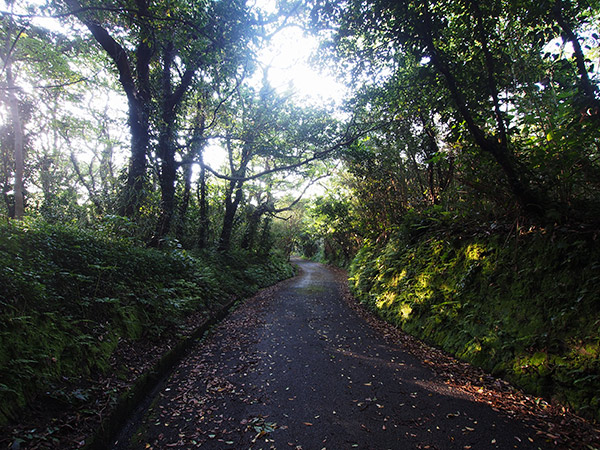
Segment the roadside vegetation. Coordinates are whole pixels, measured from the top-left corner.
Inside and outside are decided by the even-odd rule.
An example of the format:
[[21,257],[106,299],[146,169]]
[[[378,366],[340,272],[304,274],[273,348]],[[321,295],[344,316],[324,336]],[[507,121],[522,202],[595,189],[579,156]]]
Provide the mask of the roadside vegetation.
[[600,277],[600,169],[598,155],[600,139],[600,73],[597,66],[599,9],[596,2],[465,1],[397,2],[374,0],[345,2],[343,6],[322,1],[312,16],[317,23],[335,30],[323,46],[322,59],[335,61],[348,69],[357,92],[348,103],[348,110],[379,127],[341,152],[345,170],[340,172],[330,191],[313,202],[304,217],[307,233],[298,237],[299,246],[308,256],[350,268],[350,284],[357,298],[381,316],[407,332],[515,383],[529,393],[556,400],[593,419],[600,420]]
[[141,341],[158,344],[167,340],[176,340],[189,333],[189,329],[234,299],[242,299],[293,274],[286,257],[276,252],[269,254],[253,254],[241,250],[225,255],[214,252],[187,252],[177,248],[160,250],[143,247],[129,239],[101,230],[83,230],[73,226],[51,225],[41,220],[0,224],[0,283],[3,287],[0,315],[2,325],[0,331],[0,423],[17,420],[24,406],[30,401],[40,401],[40,397],[66,404],[86,404],[93,396],[93,381],[110,371],[121,370],[126,376],[132,368],[111,366],[111,358],[119,347]]
[[[399,327],[514,382],[527,391],[561,401],[589,417],[600,419],[599,289],[600,177],[600,6],[597,1],[464,1],[315,0],[274,2],[153,0],[98,1],[60,0],[14,0],[0,9],[0,423],[21,427],[7,446],[35,431],[44,442],[68,426],[28,427],[20,414],[39,398],[90,405],[86,383],[112,373],[130,381],[145,367],[144,357],[130,362],[127,376],[113,361],[134,342],[167,351],[171,343],[221,307],[292,274],[287,262],[292,252],[349,268],[356,297]],[[273,83],[278,61],[268,47],[289,29],[300,29],[321,45],[310,61],[339,75],[348,90],[340,102],[308,101],[290,83]],[[321,195],[306,198],[321,183]]]
[[405,331],[464,360],[481,367],[493,375],[505,378],[531,394],[558,401],[591,418],[600,419],[600,338],[598,332],[600,324],[600,277],[599,272],[600,246],[594,233],[559,229],[541,230],[496,229],[497,223],[467,227],[446,215],[433,213],[428,216],[407,218],[402,228],[384,243],[366,242],[351,265],[350,284],[357,298],[379,315]]
[[156,368],[152,366],[222,309],[294,273],[288,261],[291,249],[286,219],[307,188],[328,171],[324,157],[355,133],[331,116],[327,108],[295,103],[293,94],[274,88],[257,56],[269,42],[269,36],[299,11],[289,5],[269,12],[238,2],[81,2],[74,0],[41,2],[5,1],[0,9],[0,300],[0,445],[10,447],[81,447],[109,416],[123,394]]

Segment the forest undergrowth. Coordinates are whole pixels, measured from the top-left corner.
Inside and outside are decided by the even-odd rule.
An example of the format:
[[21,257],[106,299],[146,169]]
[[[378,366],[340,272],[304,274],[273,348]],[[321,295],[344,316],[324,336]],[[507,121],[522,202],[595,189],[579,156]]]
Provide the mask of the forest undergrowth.
[[561,402],[588,418],[600,420],[600,339],[598,333],[600,322],[600,274],[599,270],[600,248],[597,231],[581,229],[507,226],[494,222],[476,226],[450,218],[449,214],[431,214],[427,216],[408,216],[396,232],[384,242],[367,241],[351,265],[351,287],[356,297],[383,318],[413,335],[487,371],[507,379],[529,393]]
[[[140,375],[145,367],[129,367],[132,363],[114,367],[119,354],[135,352],[136,342],[142,342],[149,352],[190,333],[190,328],[236,298],[243,298],[294,273],[284,257],[278,254],[260,255],[244,251],[191,253],[176,248],[156,250],[103,230],[89,230],[31,220],[0,224],[0,365],[0,426],[20,422],[22,414],[32,402],[54,405],[57,409],[74,408],[79,415],[94,414],[98,394],[112,391],[98,384],[108,376],[124,380]],[[51,446],[53,429],[37,430],[13,437],[13,442],[38,439],[43,433]],[[114,404],[121,393],[116,387],[107,402]]]

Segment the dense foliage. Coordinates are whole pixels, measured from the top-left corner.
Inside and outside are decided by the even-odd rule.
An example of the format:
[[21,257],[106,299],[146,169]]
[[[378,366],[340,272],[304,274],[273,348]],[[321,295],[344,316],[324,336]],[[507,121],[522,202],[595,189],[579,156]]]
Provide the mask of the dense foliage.
[[306,219],[321,248],[315,249],[298,240],[307,253],[350,268],[355,295],[383,317],[410,332],[488,370],[506,376],[530,392],[559,399],[594,418],[600,417],[598,393],[600,374],[598,339],[598,237],[600,204],[598,150],[600,143],[600,73],[597,66],[600,5],[595,1],[397,1],[379,0],[334,2],[314,0],[313,23],[324,30],[323,57],[346,69],[348,81],[357,90],[346,106],[360,120],[374,124],[373,131],[352,143],[340,155],[348,172],[340,175],[334,191],[316,200]]
[[130,232],[149,245],[157,248],[175,241],[188,248],[220,248],[223,252],[259,241],[256,234],[296,199],[282,198],[289,190],[300,192],[327,169],[324,157],[348,140],[350,132],[323,107],[298,105],[291,87],[286,93],[270,85],[267,67],[263,67],[257,57],[271,37],[286,25],[297,8],[285,4],[271,13],[238,1],[221,2],[105,1],[56,0],[44,3],[24,1],[10,2],[0,14],[1,59],[4,68],[1,81],[7,95],[1,96],[0,181],[3,197],[0,214],[10,217],[40,216],[49,221],[94,223],[109,215],[127,218]]
[[[598,257],[595,231],[600,227],[600,144],[599,43],[600,5],[597,0],[432,0],[277,1],[275,7],[243,1],[123,0],[10,0],[0,10],[0,218],[7,221],[0,229],[0,298],[4,323],[0,375],[1,414],[6,417],[32,393],[61,374],[101,372],[119,337],[155,339],[177,328],[180,317],[232,295],[245,295],[285,273],[282,261],[271,267],[268,256],[280,251],[287,257],[295,249],[308,256],[348,267],[352,262],[358,296],[404,328],[499,373],[505,373],[533,391],[563,398],[597,416],[598,358],[595,271]],[[314,59],[336,71],[352,90],[341,111],[296,101],[293,90],[272,87],[267,64],[257,56],[287,26],[311,30],[321,37],[321,52]],[[336,171],[328,193],[309,202],[301,199],[312,184]],[[30,338],[35,327],[44,339]],[[548,292],[549,305],[542,303],[542,292]]]
[[323,157],[348,138],[325,108],[295,104],[292,89],[285,92],[273,88],[257,56],[273,36],[289,22],[296,8],[285,4],[269,12],[240,1],[118,1],[54,0],[46,2],[19,0],[2,3],[0,10],[0,184],[2,199],[0,214],[0,424],[16,418],[27,402],[46,396],[70,404],[90,400],[85,387],[109,370],[119,370],[109,364],[127,342],[162,345],[175,340],[227,303],[291,275],[289,233],[283,223],[307,186],[327,169]]
[[532,393],[559,400],[596,419],[600,418],[600,342],[598,333],[600,292],[600,245],[595,232],[576,232],[564,229],[540,230],[501,227],[495,222],[467,227],[449,215],[438,211],[426,216],[407,217],[399,230],[384,243],[368,241],[358,254],[351,267],[351,285],[357,297],[381,316],[412,334],[493,373],[507,378]]
[[232,299],[247,296],[292,274],[291,268],[283,256],[258,256],[243,251],[227,256],[210,252],[194,255],[175,249],[167,252],[144,248],[105,232],[83,230],[70,226],[51,225],[37,221],[0,225],[0,283],[2,290],[0,301],[0,424],[13,416],[27,400],[42,392],[54,395],[53,385],[69,378],[72,386],[108,369],[108,361],[116,347],[125,340],[161,340],[178,335],[190,315],[199,313],[208,316],[211,312]]
[[593,62],[598,50],[597,29],[599,8],[597,2],[479,2],[469,1],[400,2],[376,1],[318,2],[313,14],[317,23],[335,30],[326,46],[352,73],[359,92],[348,106],[364,119],[380,123],[380,129],[354,144],[346,154],[350,171],[358,181],[353,194],[358,196],[375,233],[393,227],[406,210],[437,205],[465,212],[479,211],[526,216],[542,223],[569,220],[596,221],[598,209],[598,153],[600,106],[598,98],[598,70]]

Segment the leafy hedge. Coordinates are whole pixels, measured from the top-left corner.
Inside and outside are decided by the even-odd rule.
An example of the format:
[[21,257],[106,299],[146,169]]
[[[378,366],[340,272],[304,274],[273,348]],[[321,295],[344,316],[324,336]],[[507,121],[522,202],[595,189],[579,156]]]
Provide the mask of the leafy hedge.
[[369,242],[362,248],[351,266],[351,285],[357,297],[384,318],[408,332],[493,373],[507,378],[528,392],[561,400],[590,417],[600,419],[600,245],[595,235],[564,230],[520,232],[500,231],[496,224],[474,231],[441,216],[423,218],[412,218],[385,244]]
[[81,230],[71,227],[51,225],[41,222],[0,224],[0,424],[6,422],[36,393],[51,388],[54,382],[63,377],[84,377],[95,372],[107,370],[110,356],[121,338],[157,340],[167,335],[177,334],[186,316],[193,312],[212,309],[234,297],[244,297],[293,273],[284,258],[273,256],[259,258],[249,254],[225,255],[207,253],[193,257],[180,250],[162,251],[144,248],[105,233]]

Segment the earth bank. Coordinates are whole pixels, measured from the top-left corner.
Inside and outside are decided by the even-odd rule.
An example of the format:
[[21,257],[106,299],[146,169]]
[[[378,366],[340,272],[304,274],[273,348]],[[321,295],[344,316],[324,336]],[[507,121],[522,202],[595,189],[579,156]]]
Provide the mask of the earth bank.
[[600,420],[600,244],[597,231],[581,229],[520,229],[516,226],[504,228],[494,222],[483,228],[452,222],[443,217],[432,217],[424,220],[407,221],[397,233],[385,242],[367,242],[352,263],[350,271],[352,291],[360,301],[381,317],[411,334],[493,374],[504,377],[531,394],[557,400],[590,418]]

